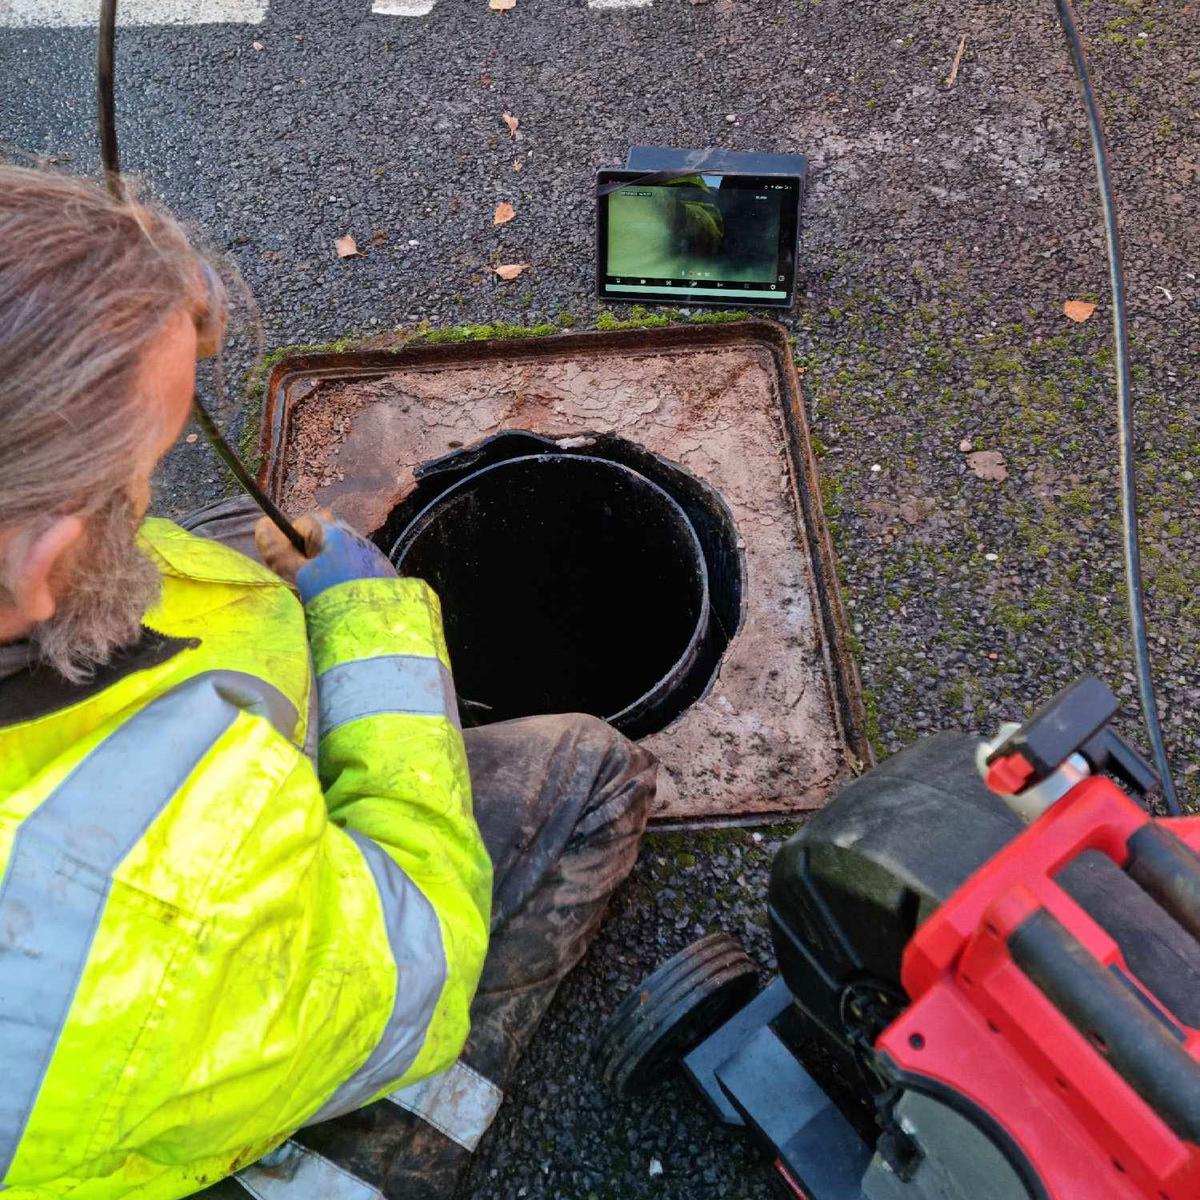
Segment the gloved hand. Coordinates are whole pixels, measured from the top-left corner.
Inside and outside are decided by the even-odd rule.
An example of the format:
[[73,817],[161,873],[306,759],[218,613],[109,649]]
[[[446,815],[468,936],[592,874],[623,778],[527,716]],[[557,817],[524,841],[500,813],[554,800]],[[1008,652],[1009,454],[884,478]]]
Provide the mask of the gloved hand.
[[305,604],[332,586],[355,579],[396,577],[395,568],[378,547],[326,512],[300,518],[294,525],[305,541],[308,557],[303,557],[268,518],[261,518],[255,528],[256,546],[265,564],[287,581],[295,584]]

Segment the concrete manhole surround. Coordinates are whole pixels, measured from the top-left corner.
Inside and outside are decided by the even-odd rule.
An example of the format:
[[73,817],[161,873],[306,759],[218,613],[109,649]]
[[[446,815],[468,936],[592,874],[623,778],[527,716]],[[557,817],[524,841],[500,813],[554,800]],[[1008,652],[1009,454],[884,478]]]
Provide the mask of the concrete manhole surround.
[[709,688],[673,722],[642,740],[662,761],[657,822],[747,820],[818,807],[867,755],[856,675],[849,652],[791,352],[780,327],[761,321],[717,326],[593,334],[352,354],[295,356],[276,364],[267,383],[262,481],[289,512],[325,506],[390,547],[398,531],[395,513],[411,503],[422,468],[509,431],[524,431],[576,451],[610,435],[676,465],[720,495],[734,520],[742,558],[741,623]]

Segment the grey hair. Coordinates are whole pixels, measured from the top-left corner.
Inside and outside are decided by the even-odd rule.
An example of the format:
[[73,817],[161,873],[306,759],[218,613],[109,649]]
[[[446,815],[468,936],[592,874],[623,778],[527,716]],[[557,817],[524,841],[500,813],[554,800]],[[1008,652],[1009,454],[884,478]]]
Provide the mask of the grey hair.
[[226,302],[223,287],[173,217],[131,192],[115,199],[93,182],[41,170],[0,165],[0,531],[21,527],[56,514],[97,512],[132,481],[133,463],[146,435],[145,413],[137,394],[138,374],[148,350],[180,308],[192,315],[202,344],[218,345],[224,329]]

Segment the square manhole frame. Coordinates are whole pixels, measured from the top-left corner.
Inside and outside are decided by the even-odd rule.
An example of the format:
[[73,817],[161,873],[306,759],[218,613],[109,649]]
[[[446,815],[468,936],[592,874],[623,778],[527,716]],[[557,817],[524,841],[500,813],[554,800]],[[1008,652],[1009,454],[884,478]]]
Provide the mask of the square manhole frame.
[[[265,383],[259,438],[259,483],[278,504],[283,490],[290,420],[296,405],[322,384],[382,377],[402,370],[587,358],[592,356],[716,350],[752,347],[766,351],[771,358],[780,404],[791,491],[797,514],[798,551],[808,554],[824,669],[834,707],[832,718],[844,761],[826,796],[831,798],[844,783],[873,764],[859,674],[853,657],[832,541],[822,504],[817,464],[809,436],[802,387],[785,327],[770,321],[753,319],[726,322],[685,324],[633,330],[571,332],[535,337],[391,346],[355,351],[288,355],[273,364]],[[652,818],[652,827],[662,830],[753,826],[800,819],[801,809],[738,815]]]

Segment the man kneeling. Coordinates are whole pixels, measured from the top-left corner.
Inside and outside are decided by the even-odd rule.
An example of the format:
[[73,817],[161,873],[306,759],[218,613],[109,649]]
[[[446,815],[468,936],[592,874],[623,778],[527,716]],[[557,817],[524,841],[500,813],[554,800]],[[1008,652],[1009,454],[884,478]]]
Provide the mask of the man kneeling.
[[449,1195],[557,985],[584,953],[613,891],[632,868],[654,789],[654,760],[594,717],[533,717],[460,733],[437,599],[420,580],[400,578],[370,544],[334,521],[308,524],[321,551],[306,561],[261,529],[260,550],[285,578],[230,546],[252,549],[253,510],[242,501],[218,505],[183,524],[147,518],[150,473],[189,420],[196,357],[217,345],[225,319],[219,285],[171,218],[149,205],[111,200],[92,185],[17,168],[0,168],[0,1056],[0,1178],[13,1196],[178,1197],[215,1185],[222,1195],[402,1197],[406,1200]]

